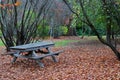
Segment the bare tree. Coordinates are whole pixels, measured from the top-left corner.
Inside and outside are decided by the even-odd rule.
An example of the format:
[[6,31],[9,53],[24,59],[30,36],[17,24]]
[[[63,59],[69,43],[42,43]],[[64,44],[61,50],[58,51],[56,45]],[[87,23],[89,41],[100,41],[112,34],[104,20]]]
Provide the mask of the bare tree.
[[0,20],[2,36],[1,39],[6,47],[8,51],[9,49],[9,47],[12,46],[23,44],[29,43],[33,41],[34,35],[36,32],[38,26],[43,18],[43,17],[42,13],[48,2],[48,0],[9,0],[5,1],[5,0],[0,2]]

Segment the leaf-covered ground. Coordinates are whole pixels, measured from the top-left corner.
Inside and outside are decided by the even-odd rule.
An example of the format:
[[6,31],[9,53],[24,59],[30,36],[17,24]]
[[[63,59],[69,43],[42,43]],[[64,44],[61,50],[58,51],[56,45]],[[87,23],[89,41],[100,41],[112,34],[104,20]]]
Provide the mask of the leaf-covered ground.
[[[64,51],[64,53],[62,53],[56,58],[60,61],[56,63],[52,61],[50,57],[45,58],[41,61],[43,62],[45,66],[44,68],[40,68],[37,63],[33,60],[23,59],[19,59],[13,64],[9,63],[12,59],[13,58],[7,55],[3,55],[1,54],[5,53],[4,47],[0,47],[0,80],[120,80],[120,61],[117,60],[115,55],[114,54],[108,47],[103,45],[97,41],[93,41],[86,38],[82,39],[80,39],[76,37],[66,37],[68,38],[63,37],[57,40],[66,39],[78,39],[81,41],[74,43],[72,43],[67,46],[61,47],[57,47],[51,48],[55,51],[61,49],[65,50]],[[57,41],[56,39],[55,41]]]

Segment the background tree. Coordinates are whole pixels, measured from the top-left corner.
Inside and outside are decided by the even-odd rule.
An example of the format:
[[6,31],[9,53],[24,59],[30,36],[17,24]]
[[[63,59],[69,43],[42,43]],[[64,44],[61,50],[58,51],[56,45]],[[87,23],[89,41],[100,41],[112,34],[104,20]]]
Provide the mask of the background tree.
[[[63,0],[69,8],[74,14],[76,14],[79,19],[80,20],[89,26],[91,29],[102,43],[110,47],[120,61],[120,51],[119,53],[118,47],[114,46],[117,44],[115,37],[117,35],[118,35],[120,27],[118,26],[120,26],[118,22],[120,20],[118,16],[119,16],[120,12],[119,11],[119,5],[116,5],[116,1],[118,2],[118,0],[100,0],[101,1],[97,0],[99,1],[93,0],[77,0],[73,1],[76,2],[77,6],[78,6],[80,11],[82,12],[82,18],[83,16],[82,20],[80,16],[69,4],[71,3],[67,0]],[[104,29],[106,34],[105,35],[106,39],[102,37],[97,28],[99,28],[99,26],[94,25],[96,24],[95,22],[96,18],[100,17],[99,16],[95,16],[95,14],[94,13],[97,11],[94,12],[94,8],[97,8],[95,7],[99,7],[98,9],[102,10],[101,12],[105,13],[103,14],[104,16],[104,26],[103,30]],[[88,6],[88,5],[94,6],[90,9],[89,7],[85,7]],[[96,1],[99,6],[94,5],[94,4]],[[88,11],[92,12],[93,13],[92,16]],[[114,36],[114,38],[111,37]],[[69,0],[71,1],[73,0]]]
[[65,34],[63,33],[67,31],[66,30],[70,33],[68,29],[69,29],[69,25],[72,25],[70,23],[70,19],[72,14],[70,10],[68,8],[64,3],[64,2],[61,1],[63,0],[50,0],[51,2],[51,6],[50,6],[47,14],[46,15],[46,20],[48,23],[50,27],[50,32],[51,36],[56,37],[60,37],[58,36]]

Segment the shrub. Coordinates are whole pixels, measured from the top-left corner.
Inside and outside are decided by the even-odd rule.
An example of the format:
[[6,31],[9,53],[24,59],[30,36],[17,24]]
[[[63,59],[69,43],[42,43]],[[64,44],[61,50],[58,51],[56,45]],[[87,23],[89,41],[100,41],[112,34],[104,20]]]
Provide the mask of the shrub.
[[35,34],[37,38],[38,37],[43,39],[48,36],[49,36],[49,29],[50,27],[49,26],[45,26],[39,25],[37,30]]
[[66,35],[67,34],[68,30],[67,26],[61,26],[62,35]]

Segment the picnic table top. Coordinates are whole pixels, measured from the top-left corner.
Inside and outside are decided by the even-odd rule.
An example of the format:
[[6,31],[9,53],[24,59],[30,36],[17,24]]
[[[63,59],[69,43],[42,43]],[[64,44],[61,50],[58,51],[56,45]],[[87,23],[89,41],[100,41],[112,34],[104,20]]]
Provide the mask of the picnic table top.
[[32,43],[21,45],[10,47],[10,49],[17,50],[22,50],[34,48],[37,48],[49,46],[54,46],[54,43],[51,41],[42,41],[38,42]]

